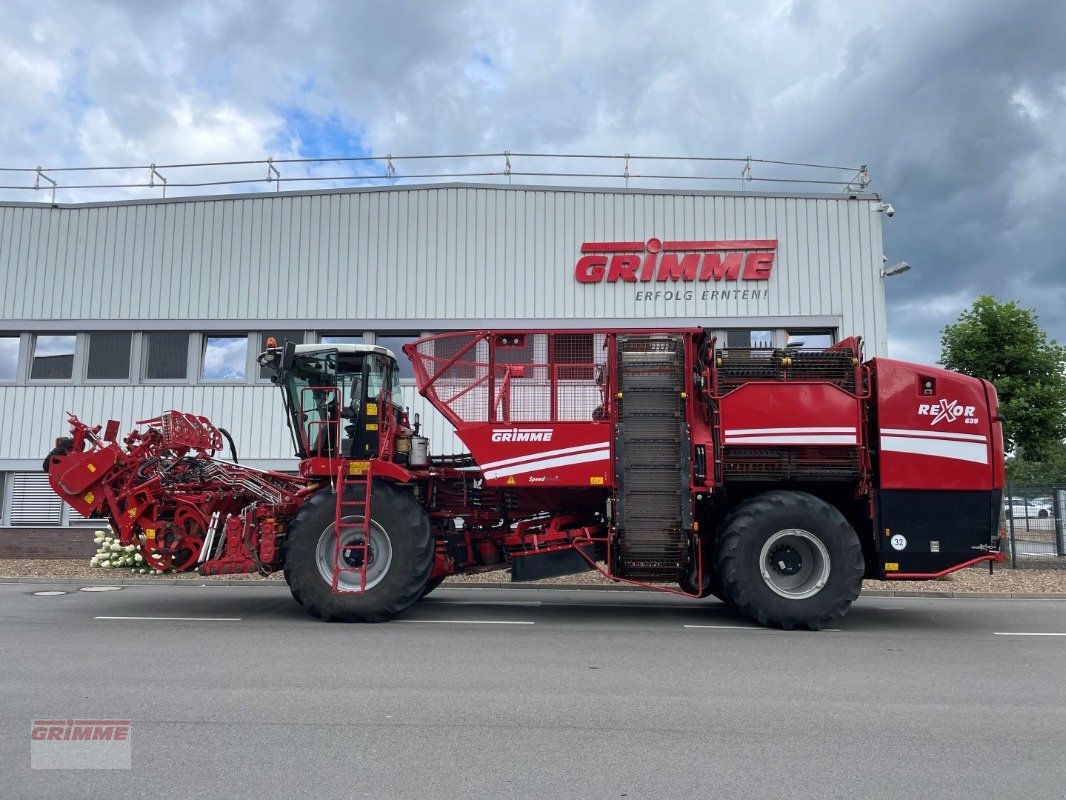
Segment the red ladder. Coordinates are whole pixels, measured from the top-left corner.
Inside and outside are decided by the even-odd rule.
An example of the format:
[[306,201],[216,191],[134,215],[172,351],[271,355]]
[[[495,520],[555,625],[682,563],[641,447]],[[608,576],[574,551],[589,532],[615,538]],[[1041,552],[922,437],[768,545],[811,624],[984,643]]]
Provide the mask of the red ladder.
[[[370,509],[372,478],[370,461],[342,461],[337,473],[333,571],[332,576],[332,593],[337,594],[354,594],[366,591],[366,576],[370,555]],[[342,573],[359,573],[359,590],[340,588],[340,577]],[[352,532],[358,534],[362,544],[341,545],[347,535]],[[359,566],[346,566],[345,558],[355,556]],[[362,521],[344,521],[345,517],[358,516]]]

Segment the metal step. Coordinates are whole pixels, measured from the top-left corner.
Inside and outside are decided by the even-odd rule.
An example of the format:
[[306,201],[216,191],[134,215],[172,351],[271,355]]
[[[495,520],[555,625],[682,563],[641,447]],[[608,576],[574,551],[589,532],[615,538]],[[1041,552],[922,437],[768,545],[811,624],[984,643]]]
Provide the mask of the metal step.
[[[671,416],[637,416],[627,417],[624,410],[618,428],[618,435],[626,441],[669,441],[681,441],[680,424],[680,418]],[[632,421],[632,426],[626,423]]]

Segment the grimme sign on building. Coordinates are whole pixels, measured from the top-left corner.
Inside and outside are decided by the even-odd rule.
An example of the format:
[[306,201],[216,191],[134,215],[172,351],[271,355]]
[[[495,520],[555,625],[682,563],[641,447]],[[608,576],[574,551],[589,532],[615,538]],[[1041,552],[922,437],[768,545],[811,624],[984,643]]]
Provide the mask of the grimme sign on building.
[[94,425],[116,417],[123,432],[171,408],[204,415],[233,432],[242,463],[269,469],[293,469],[292,448],[276,389],[254,360],[269,336],[301,343],[359,342],[386,346],[399,356],[403,403],[420,415],[434,453],[460,452],[464,447],[434,408],[417,395],[401,345],[427,333],[474,329],[504,330],[703,327],[729,347],[825,346],[853,334],[864,338],[867,357],[886,350],[881,199],[875,194],[770,194],[718,191],[515,186],[455,183],[66,204],[0,202],[0,274],[19,276],[0,297],[0,402],[7,411],[0,422],[0,536],[17,537],[1,529],[81,525],[48,488],[39,464],[65,429],[66,411]]
[[[696,299],[705,301],[722,299],[753,300],[769,298],[768,290],[753,288],[747,282],[768,281],[772,274],[778,241],[774,239],[760,240],[664,241],[654,237],[645,242],[584,242],[581,247],[582,256],[575,265],[575,277],[579,283],[594,283],[661,284],[661,288],[638,290],[635,294],[635,301],[690,301]],[[669,288],[679,284],[711,284],[715,289]],[[734,288],[739,281],[745,282],[744,288]]]

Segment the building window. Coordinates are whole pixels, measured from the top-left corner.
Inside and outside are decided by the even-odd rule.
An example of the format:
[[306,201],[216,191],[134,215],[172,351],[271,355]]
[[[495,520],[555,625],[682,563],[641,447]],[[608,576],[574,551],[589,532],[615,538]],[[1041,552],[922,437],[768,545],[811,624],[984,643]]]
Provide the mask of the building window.
[[363,335],[359,334],[323,334],[320,338],[320,343],[333,345],[340,344],[361,344],[365,341]]
[[206,381],[242,381],[246,378],[248,351],[248,336],[214,336],[206,335],[204,341],[202,378]]
[[399,376],[401,380],[414,380],[413,365],[401,349],[403,345],[421,338],[415,334],[391,334],[389,335],[377,335],[376,344],[390,350],[396,357],[399,369]]
[[20,341],[20,337],[16,336],[2,336],[0,339],[0,381],[14,381],[17,377],[17,372]]
[[[554,358],[558,378],[565,380],[591,380],[594,373],[594,342],[592,334],[556,334],[553,338]],[[564,366],[557,366],[568,364],[583,365],[570,367]]]
[[127,332],[121,333],[90,333],[86,376],[88,380],[128,380],[130,376],[130,361],[132,342],[132,334]]
[[67,335],[39,335],[35,337],[30,379],[41,380],[67,380],[72,379],[76,337],[72,334]]
[[[272,336],[277,342],[277,346],[282,347],[288,341],[298,344],[303,344],[305,336],[304,331],[268,331],[260,333],[259,348],[260,353],[264,352],[267,348],[266,340]],[[262,380],[268,380],[275,374],[274,370],[263,366],[259,366],[259,378]]]
[[816,349],[825,349],[831,347],[835,342],[834,332],[830,330],[788,330],[787,335],[787,346],[791,348]]
[[142,339],[145,352],[143,377],[148,380],[175,380],[184,381],[188,374],[189,346],[189,334],[177,332],[152,332],[144,334]]
[[48,476],[42,473],[13,473],[12,480],[10,519],[10,525],[14,527],[56,527],[61,526],[62,502],[52,489],[48,481]]
[[741,348],[766,349],[773,347],[773,331],[767,330],[757,330],[737,329],[726,331],[726,346],[730,348]]

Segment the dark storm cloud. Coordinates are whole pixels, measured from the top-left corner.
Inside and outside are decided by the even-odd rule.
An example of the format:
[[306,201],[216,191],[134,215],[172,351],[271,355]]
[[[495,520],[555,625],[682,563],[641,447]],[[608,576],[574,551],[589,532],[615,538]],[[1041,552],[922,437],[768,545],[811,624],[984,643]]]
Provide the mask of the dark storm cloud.
[[6,163],[137,163],[295,155],[315,150],[323,132],[371,152],[416,153],[518,150],[744,156],[870,165],[874,185],[898,210],[885,224],[886,255],[916,267],[888,284],[890,345],[896,355],[932,361],[938,355],[938,331],[980,292],[1036,306],[1052,335],[1066,340],[1066,275],[1058,198],[1066,162],[1066,63],[1060,38],[1066,27],[1066,4],[1055,2],[822,3],[552,2],[513,5],[487,1],[390,3],[322,2],[51,3],[26,1],[14,4],[0,38],[0,133]]

